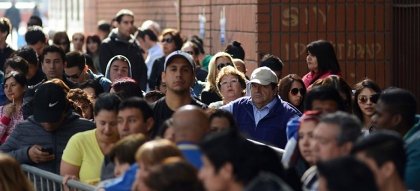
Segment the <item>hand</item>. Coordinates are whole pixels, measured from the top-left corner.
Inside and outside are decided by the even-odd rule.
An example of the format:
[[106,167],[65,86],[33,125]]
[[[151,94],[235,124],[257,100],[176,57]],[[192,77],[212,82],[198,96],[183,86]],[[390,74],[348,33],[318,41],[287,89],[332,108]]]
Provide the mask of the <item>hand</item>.
[[54,154],[51,154],[47,152],[43,152],[41,149],[43,148],[39,145],[35,145],[31,146],[28,152],[29,158],[35,163],[47,162],[48,161],[54,160],[55,157]]
[[63,178],[62,184],[63,186],[63,190],[66,191],[72,191],[77,189],[72,189],[67,186],[67,182],[70,180],[78,180],[78,177],[77,177],[73,175],[65,175]]
[[9,117],[10,118],[16,111],[16,104],[12,103],[10,103],[4,106],[5,116]]

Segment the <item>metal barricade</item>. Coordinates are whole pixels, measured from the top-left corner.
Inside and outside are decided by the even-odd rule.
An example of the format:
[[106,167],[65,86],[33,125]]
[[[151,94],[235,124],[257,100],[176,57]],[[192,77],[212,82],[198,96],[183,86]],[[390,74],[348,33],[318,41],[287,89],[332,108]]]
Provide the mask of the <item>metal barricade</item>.
[[[62,191],[63,189],[62,183],[63,179],[63,177],[59,175],[28,165],[22,164],[21,167],[24,172],[27,176],[30,181],[34,184],[34,188],[38,191]],[[89,185],[85,184],[78,181],[73,180],[69,180],[67,183],[68,187],[72,189],[72,190],[85,191],[94,191],[96,187]]]

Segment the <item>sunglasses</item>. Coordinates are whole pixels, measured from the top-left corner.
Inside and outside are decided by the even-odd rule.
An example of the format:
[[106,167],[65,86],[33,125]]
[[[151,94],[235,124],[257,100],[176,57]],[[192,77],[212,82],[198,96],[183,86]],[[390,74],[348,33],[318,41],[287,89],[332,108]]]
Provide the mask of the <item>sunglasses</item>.
[[304,96],[306,92],[307,91],[303,88],[292,88],[290,91],[292,95],[298,95],[296,94],[300,93],[300,95]]
[[358,99],[360,103],[364,104],[368,102],[369,100],[371,103],[375,103],[375,105],[379,97],[379,94],[374,94],[370,96],[359,96]]
[[164,38],[160,41],[163,43],[166,43],[164,42],[168,43],[172,43],[174,41],[173,38]]
[[226,66],[233,66],[233,64],[231,63],[220,63],[217,65],[217,69],[220,70]]

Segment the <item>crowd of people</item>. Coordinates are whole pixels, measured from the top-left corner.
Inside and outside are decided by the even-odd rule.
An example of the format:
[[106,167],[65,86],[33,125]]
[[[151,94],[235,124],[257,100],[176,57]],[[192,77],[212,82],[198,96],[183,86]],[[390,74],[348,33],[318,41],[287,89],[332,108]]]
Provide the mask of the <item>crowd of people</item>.
[[[22,174],[19,164],[26,164],[63,176],[65,189],[68,180],[73,179],[96,186],[98,190],[182,191],[297,190],[343,191],[350,190],[391,191],[420,190],[420,124],[416,98],[410,91],[395,87],[379,87],[373,80],[365,79],[355,84],[348,84],[343,78],[333,45],[327,40],[315,40],[306,46],[308,73],[301,77],[297,74],[284,74],[281,58],[271,54],[265,55],[254,70],[247,76],[245,52],[240,42],[234,41],[221,51],[211,54],[205,52],[203,41],[196,35],[184,39],[179,30],[167,28],[162,31],[158,22],[147,20],[138,28],[134,26],[135,15],[128,9],[118,11],[112,23],[100,22],[96,34],[75,33],[70,38],[64,30],[49,37],[43,32],[42,23],[32,22],[25,35],[26,47],[12,51],[5,41],[13,26],[7,18],[0,18],[0,61],[2,85],[0,89],[0,180],[0,190],[33,190],[31,184]],[[10,173],[15,173],[14,178],[10,179]]]

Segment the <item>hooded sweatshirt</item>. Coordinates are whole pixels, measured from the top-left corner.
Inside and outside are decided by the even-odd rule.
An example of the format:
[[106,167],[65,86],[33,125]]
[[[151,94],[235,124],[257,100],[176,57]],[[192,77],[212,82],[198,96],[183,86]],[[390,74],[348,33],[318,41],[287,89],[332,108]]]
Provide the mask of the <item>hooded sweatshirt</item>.
[[131,64],[128,58],[122,55],[117,55],[113,57],[108,61],[108,63],[106,68],[105,77],[110,80],[111,80],[110,77],[110,69],[113,63],[111,62],[115,61],[115,58],[119,56],[123,57],[124,58],[128,61],[128,66],[129,68],[128,73],[128,77],[132,78],[131,65]]

